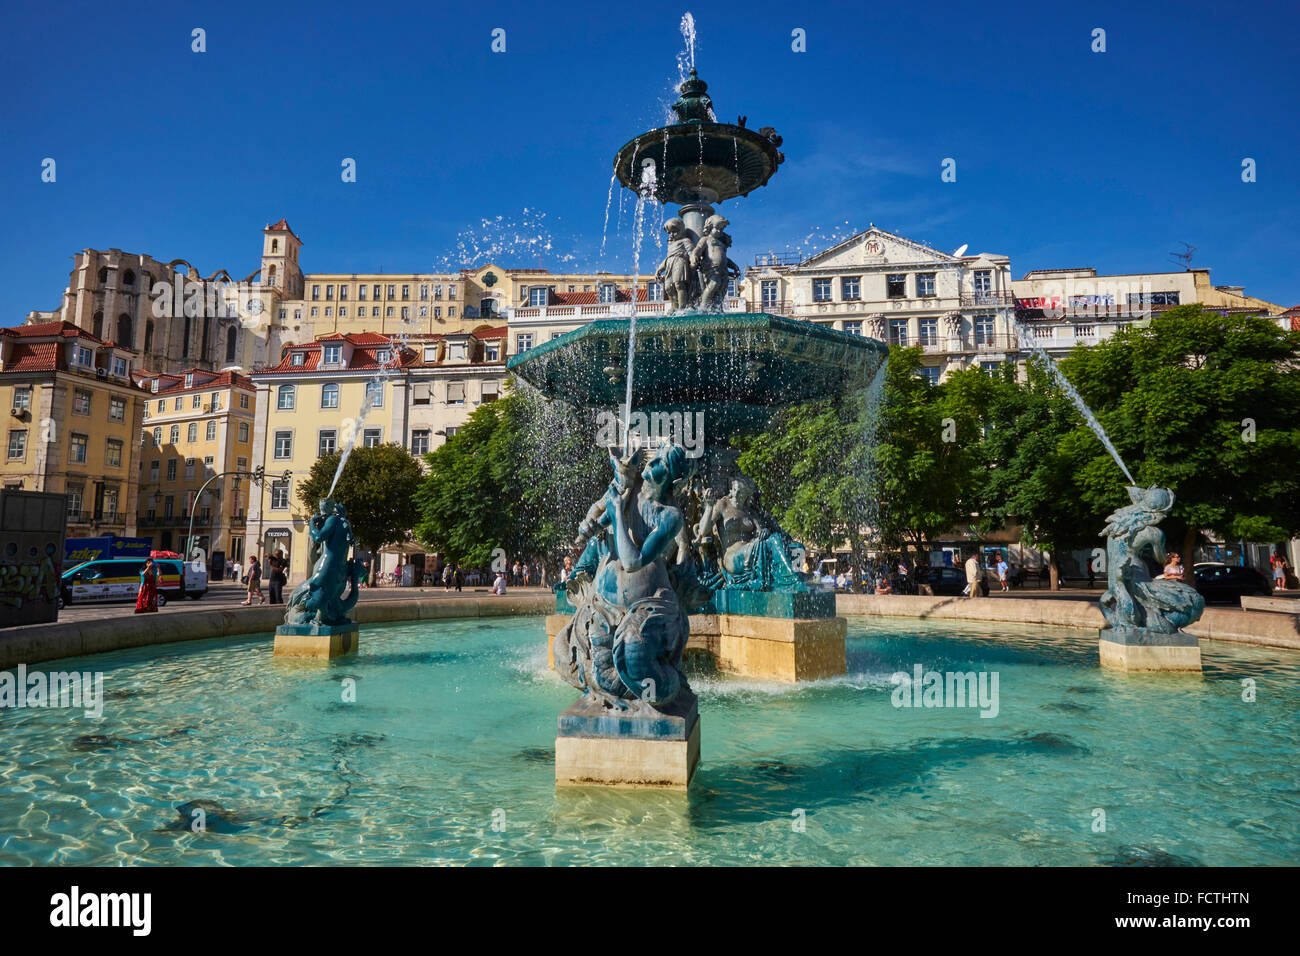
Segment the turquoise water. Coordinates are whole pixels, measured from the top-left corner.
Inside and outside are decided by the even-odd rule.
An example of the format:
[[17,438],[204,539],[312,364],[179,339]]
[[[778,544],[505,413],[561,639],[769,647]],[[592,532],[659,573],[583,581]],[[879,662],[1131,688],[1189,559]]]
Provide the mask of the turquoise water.
[[[577,696],[546,669],[541,618],[433,622],[366,628],[359,657],[329,666],[272,661],[270,639],[192,642],[55,662],[59,670],[96,669],[105,673],[106,711],[98,721],[71,710],[0,710],[0,865],[418,863],[533,864],[1140,864],[1281,865],[1300,860],[1300,788],[1294,763],[1300,735],[1300,654],[1205,643],[1205,678],[1123,676],[1098,669],[1095,633],[940,622],[850,620],[849,676],[797,686],[694,673],[702,717],[703,760],[690,794],[553,787],[555,716]],[[976,708],[894,708],[890,675],[919,663],[927,670],[997,672],[1000,713],[983,719]],[[189,830],[195,806],[207,813],[204,833]],[[1255,680],[1256,702],[1242,701],[1242,679]],[[345,678],[355,679],[356,703],[342,701]],[[1097,809],[1105,811],[1105,832],[1093,832]]]

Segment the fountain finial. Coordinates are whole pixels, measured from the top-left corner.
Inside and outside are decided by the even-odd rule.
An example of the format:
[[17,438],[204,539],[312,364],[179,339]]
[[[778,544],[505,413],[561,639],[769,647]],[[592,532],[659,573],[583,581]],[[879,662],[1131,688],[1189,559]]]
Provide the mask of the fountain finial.
[[713,120],[711,99],[706,92],[708,87],[707,83],[699,78],[696,70],[692,68],[689,72],[689,76],[679,86],[680,96],[671,107],[677,117],[678,123],[699,122],[709,122]]

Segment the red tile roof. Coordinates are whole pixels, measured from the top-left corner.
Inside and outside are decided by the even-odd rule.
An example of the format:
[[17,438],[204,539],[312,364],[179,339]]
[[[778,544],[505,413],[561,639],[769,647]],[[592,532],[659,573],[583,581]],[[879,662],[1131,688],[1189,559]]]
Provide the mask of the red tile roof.
[[22,337],[30,337],[34,338],[59,336],[65,338],[83,338],[100,345],[110,345],[114,344],[101,339],[69,322],[63,321],[46,322],[0,329],[0,334]]
[[[551,291],[549,297],[549,305],[585,305],[600,304],[599,291],[569,292],[563,292]],[[624,303],[631,301],[631,294],[629,289],[615,289],[615,302]],[[637,302],[647,302],[647,290],[643,287],[637,287]]]
[[296,238],[300,239],[293,231],[287,222],[287,218],[283,218],[275,223],[266,227],[263,232],[278,231],[284,231],[288,232]]
[[[346,335],[334,334],[323,336],[314,342],[285,347],[281,361],[276,365],[255,373],[251,377],[287,372],[308,372],[318,370],[323,342],[347,341],[354,346],[346,368],[319,369],[326,372],[376,371],[384,367],[409,367],[417,363],[417,355],[413,349],[400,349],[400,366],[392,364],[382,365],[376,359],[376,352],[384,348],[397,349],[390,338],[379,334],[366,332]],[[292,362],[294,353],[305,353],[305,362],[295,366]]]
[[[236,371],[226,371],[215,373],[193,368],[181,373],[144,374],[139,381],[140,387],[152,392],[152,381],[156,379],[160,382],[156,394],[160,395],[190,391],[204,391],[216,388],[235,387],[252,391],[255,387],[248,377]],[[186,373],[194,375],[193,384],[187,388],[184,383]]]
[[476,338],[483,340],[501,339],[507,337],[508,333],[508,326],[503,325],[492,327],[480,327],[475,329],[471,334]]
[[64,351],[60,343],[54,342],[45,343],[16,343],[12,346],[3,373],[66,370]]

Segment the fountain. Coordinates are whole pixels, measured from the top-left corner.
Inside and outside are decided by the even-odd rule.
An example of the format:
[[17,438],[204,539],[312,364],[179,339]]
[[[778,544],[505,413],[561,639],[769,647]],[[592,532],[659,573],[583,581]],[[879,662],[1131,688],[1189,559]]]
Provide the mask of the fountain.
[[[553,667],[585,696],[559,716],[555,776],[560,783],[687,788],[698,761],[700,725],[696,699],[680,666],[688,640],[712,653],[723,672],[792,681],[844,674],[846,621],[835,616],[835,597],[802,571],[803,549],[756,502],[753,481],[738,471],[729,439],[740,431],[763,427],[778,407],[865,390],[889,352],[879,341],[782,316],[724,311],[726,287],[740,270],[728,256],[730,223],[713,206],[766,185],[784,160],[776,130],[717,122],[706,86],[692,64],[672,108],[677,122],[639,135],[616,152],[614,177],[643,203],[649,199],[680,206],[679,215],[666,221],[667,253],[657,272],[666,289],[665,312],[639,315],[634,295],[630,315],[592,322],[510,359],[509,370],[545,397],[580,408],[620,409],[622,445],[609,448],[612,477],[605,494],[591,506],[575,540],[576,573],[557,594],[557,615],[547,620]],[[683,446],[681,433],[664,436],[655,449],[635,448],[629,428],[634,415],[656,422],[704,421],[704,436],[695,458]]]
[[274,657],[329,659],[356,652],[358,644],[358,626],[347,616],[358,600],[360,584],[367,572],[365,563],[347,554],[354,543],[351,528],[342,505],[327,498],[320,502],[317,513],[308,520],[308,528],[311,544],[309,563],[312,568],[310,575],[295,587],[288,600],[283,624],[276,628]]

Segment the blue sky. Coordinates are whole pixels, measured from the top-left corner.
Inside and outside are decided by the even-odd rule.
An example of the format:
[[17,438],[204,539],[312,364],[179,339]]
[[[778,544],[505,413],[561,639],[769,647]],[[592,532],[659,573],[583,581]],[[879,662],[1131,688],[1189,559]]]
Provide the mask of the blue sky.
[[[239,278],[257,268],[262,226],[285,216],[303,240],[306,271],[425,271],[456,266],[486,220],[502,217],[501,236],[550,235],[550,252],[522,242],[497,259],[503,265],[632,269],[631,202],[614,199],[601,255],[612,157],[620,144],[663,120],[683,44],[677,21],[688,8],[698,23],[697,63],[721,118],[777,127],[788,160],[767,188],[725,204],[742,266],[762,251],[813,250],[870,222],[941,248],[1008,253],[1016,278],[1029,269],[1092,265],[1105,272],[1175,269],[1168,256],[1189,241],[1213,280],[1286,305],[1300,303],[1300,129],[1295,4],[1181,4],[897,3],[472,4],[228,3],[27,4],[9,9],[0,90],[0,198],[6,220],[0,255],[0,326],[58,304],[76,250],[111,247],[192,261],[206,275],[224,267]],[[207,53],[190,52],[193,27],[207,30]],[[342,158],[357,159],[357,183],[341,182]],[[1241,182],[1242,158],[1256,159],[1258,182]],[[57,160],[57,182],[39,181],[44,157]],[[506,53],[491,53],[491,30],[506,29]],[[957,160],[957,182],[940,182],[940,163]],[[1106,29],[1107,53],[1090,51],[1095,27]],[[790,50],[794,28],[807,31],[807,53]]]

